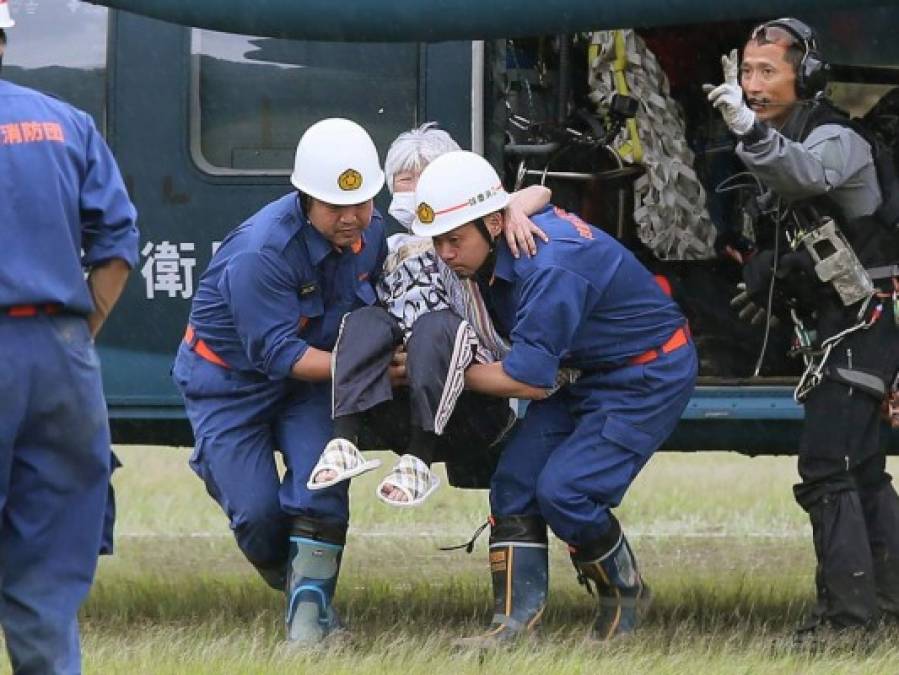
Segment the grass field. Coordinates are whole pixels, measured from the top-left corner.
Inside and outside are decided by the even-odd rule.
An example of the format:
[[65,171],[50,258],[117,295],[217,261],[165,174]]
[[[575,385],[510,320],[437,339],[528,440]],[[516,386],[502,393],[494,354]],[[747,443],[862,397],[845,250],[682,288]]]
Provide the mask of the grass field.
[[794,653],[786,648],[789,632],[811,603],[813,557],[806,518],[790,497],[795,471],[791,458],[747,458],[729,454],[659,455],[637,480],[618,513],[632,541],[656,599],[637,638],[616,644],[598,645],[584,641],[594,602],[577,584],[563,545],[552,546],[550,603],[538,640],[485,656],[452,650],[452,638],[477,632],[490,617],[485,533],[472,555],[438,551],[437,546],[465,541],[486,514],[486,493],[441,488],[425,506],[412,512],[383,506],[373,495],[378,476],[369,475],[353,483],[353,519],[336,605],[353,630],[352,642],[317,652],[293,652],[281,642],[283,596],[267,588],[243,560],[232,541],[225,519],[187,468],[185,449],[125,447],[117,449],[126,466],[115,477],[119,503],[116,556],[102,559],[94,588],[82,614],[85,673],[392,673],[664,673],[899,673],[899,634],[884,634],[877,647],[862,653],[836,649],[812,655]]

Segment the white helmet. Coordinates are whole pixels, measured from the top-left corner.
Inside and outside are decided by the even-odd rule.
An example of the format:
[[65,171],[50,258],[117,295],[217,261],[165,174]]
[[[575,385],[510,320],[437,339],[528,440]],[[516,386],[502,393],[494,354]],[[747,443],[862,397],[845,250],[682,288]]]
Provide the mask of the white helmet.
[[15,26],[15,21],[11,17],[10,11],[7,0],[0,0],[0,29],[10,28]]
[[420,175],[416,190],[416,218],[411,227],[417,236],[431,237],[443,234],[491,213],[502,210],[508,204],[510,196],[504,189],[499,177],[489,162],[477,154],[466,151],[456,151],[442,155],[429,164]]
[[290,181],[297,189],[321,201],[336,205],[346,205],[362,203],[375,197],[384,185],[384,174],[380,166],[377,150],[371,138],[363,128],[350,120],[339,118],[330,118],[319,121],[308,128],[299,141],[296,152],[294,168]]

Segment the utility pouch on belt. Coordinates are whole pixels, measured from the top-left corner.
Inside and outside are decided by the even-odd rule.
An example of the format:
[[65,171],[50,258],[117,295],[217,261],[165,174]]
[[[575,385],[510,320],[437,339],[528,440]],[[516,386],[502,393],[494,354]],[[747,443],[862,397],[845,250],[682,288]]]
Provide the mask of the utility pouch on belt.
[[877,375],[863,371],[839,367],[828,367],[825,371],[825,375],[830,379],[861,391],[870,395],[878,400],[883,399],[887,392],[887,385],[885,381]]
[[818,227],[802,235],[795,244],[794,248],[801,244],[811,256],[815,264],[815,272],[820,280],[833,286],[845,307],[854,304],[872,295],[875,289],[871,279],[855,253],[831,218],[824,218]]

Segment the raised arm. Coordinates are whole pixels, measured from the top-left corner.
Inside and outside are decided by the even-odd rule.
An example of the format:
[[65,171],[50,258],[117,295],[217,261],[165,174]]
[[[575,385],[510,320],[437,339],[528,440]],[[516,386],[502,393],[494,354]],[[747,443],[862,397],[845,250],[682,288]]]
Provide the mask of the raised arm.
[[551,191],[543,186],[533,185],[513,193],[504,213],[504,233],[511,252],[517,259],[522,249],[530,256],[536,254],[536,247],[535,236],[540,237],[545,243],[549,239],[542,230],[533,223],[529,217],[546,207],[551,197]]
[[751,135],[737,146],[737,154],[751,172],[780,196],[790,201],[821,195],[840,187],[867,165],[873,162],[870,145],[856,133],[841,125],[827,124],[814,129],[803,143],[792,141],[770,127],[758,138]]

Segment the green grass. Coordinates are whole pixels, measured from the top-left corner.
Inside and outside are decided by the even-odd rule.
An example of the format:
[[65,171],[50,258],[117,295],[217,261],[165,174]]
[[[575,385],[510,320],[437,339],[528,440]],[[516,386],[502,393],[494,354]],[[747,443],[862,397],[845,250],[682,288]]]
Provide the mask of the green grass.
[[551,548],[551,599],[538,640],[483,657],[453,650],[452,638],[478,632],[490,617],[490,595],[485,534],[472,555],[439,551],[437,546],[464,541],[487,513],[486,493],[441,488],[423,508],[409,511],[385,507],[373,497],[378,474],[359,479],[352,488],[353,518],[336,605],[353,630],[353,641],[321,652],[295,652],[281,642],[283,596],[266,588],[237,552],[224,517],[186,466],[187,451],[182,449],[118,447],[126,466],[115,476],[120,511],[116,556],[102,559],[94,589],[81,614],[86,673],[428,673],[754,673],[897,673],[899,667],[896,633],[882,635],[878,646],[863,653],[838,648],[811,656],[784,649],[787,636],[811,603],[813,557],[806,518],[790,497],[796,471],[790,458],[746,458],[729,454],[663,455],[655,458],[635,483],[619,513],[656,597],[638,637],[618,644],[596,645],[583,640],[593,613],[592,600],[577,584],[563,546],[556,541]]

